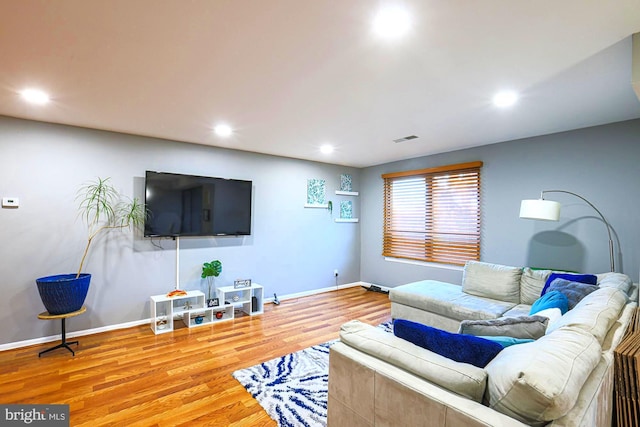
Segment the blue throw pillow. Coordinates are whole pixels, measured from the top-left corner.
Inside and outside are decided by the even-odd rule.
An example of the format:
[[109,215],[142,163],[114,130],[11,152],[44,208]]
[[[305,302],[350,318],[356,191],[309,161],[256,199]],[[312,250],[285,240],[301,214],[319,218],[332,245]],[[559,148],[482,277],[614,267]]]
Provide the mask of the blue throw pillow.
[[503,347],[507,347],[513,345],[526,343],[536,341],[533,339],[529,339],[517,338],[506,336],[478,336],[479,338],[483,338],[497,343],[503,346]]
[[398,337],[450,359],[463,363],[468,363],[481,368],[485,367],[504,347],[496,342],[470,335],[458,334],[452,333],[410,321],[401,319],[395,319],[393,326],[394,334]]
[[547,279],[541,293],[541,296],[546,293],[551,283],[554,280],[558,278],[565,279],[574,282],[578,282],[593,285],[597,285],[597,276],[588,274],[581,274],[559,273],[551,273]]
[[546,309],[551,308],[559,308],[562,314],[565,314],[568,310],[569,303],[566,295],[561,292],[557,290],[552,290],[547,292],[542,296],[536,300],[532,306],[529,314],[532,315]]

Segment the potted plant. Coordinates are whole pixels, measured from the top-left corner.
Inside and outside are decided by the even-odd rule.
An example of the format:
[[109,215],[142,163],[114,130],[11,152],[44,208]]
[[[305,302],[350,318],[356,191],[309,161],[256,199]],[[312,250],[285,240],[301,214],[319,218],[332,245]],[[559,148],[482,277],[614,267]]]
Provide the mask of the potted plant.
[[110,178],[99,178],[95,181],[86,183],[79,189],[76,198],[79,202],[78,211],[87,226],[88,232],[87,242],[77,273],[42,277],[35,280],[43,303],[50,314],[63,314],[79,310],[84,303],[90,283],[91,275],[81,272],[91,245],[95,237],[101,233],[116,229],[142,228],[147,214],[145,207],[137,198],[130,200],[122,196],[109,182]]
[[208,283],[208,294],[207,304],[210,308],[215,305],[212,296],[212,287],[215,291],[214,278],[219,276],[222,270],[222,263],[218,260],[213,260],[213,261],[204,263],[202,269],[202,273],[201,277],[207,279]]

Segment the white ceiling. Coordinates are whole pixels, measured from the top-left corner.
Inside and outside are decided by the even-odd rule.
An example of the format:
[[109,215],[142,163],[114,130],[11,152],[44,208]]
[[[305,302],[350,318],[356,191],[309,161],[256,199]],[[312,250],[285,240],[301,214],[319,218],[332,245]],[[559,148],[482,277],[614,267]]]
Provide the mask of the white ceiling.
[[[640,0],[397,0],[411,12],[414,27],[402,40],[384,41],[372,35],[371,22],[380,5],[393,1],[347,0],[0,0],[0,115],[17,117],[360,167],[424,155],[640,117],[640,103],[631,86],[631,34],[640,31]],[[27,86],[49,91],[53,101],[44,106],[27,105],[16,93]],[[491,104],[491,97],[501,89],[515,89],[522,95],[515,107],[500,110]],[[236,129],[233,137],[222,139],[211,132],[213,125],[223,120]],[[330,156],[319,153],[319,146],[331,142],[337,148]],[[398,144],[391,140],[414,134],[420,138]]]

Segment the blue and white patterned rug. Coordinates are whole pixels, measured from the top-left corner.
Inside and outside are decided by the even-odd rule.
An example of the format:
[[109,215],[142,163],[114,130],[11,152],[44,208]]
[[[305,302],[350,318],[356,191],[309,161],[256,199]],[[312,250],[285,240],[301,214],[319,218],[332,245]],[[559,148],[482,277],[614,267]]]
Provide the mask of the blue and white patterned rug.
[[[311,427],[326,426],[327,419],[329,349],[337,340],[318,345],[244,369],[236,371],[232,374],[262,406],[271,418],[277,422],[279,427]],[[391,333],[391,321],[378,326]]]

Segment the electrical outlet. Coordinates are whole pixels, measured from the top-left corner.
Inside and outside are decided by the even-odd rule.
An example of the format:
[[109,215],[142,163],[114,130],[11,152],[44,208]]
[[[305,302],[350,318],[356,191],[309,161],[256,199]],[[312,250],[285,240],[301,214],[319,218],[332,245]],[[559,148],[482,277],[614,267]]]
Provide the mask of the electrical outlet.
[[338,277],[339,273],[337,269],[335,269],[334,272],[334,277]]

